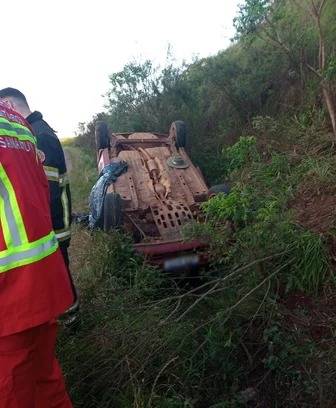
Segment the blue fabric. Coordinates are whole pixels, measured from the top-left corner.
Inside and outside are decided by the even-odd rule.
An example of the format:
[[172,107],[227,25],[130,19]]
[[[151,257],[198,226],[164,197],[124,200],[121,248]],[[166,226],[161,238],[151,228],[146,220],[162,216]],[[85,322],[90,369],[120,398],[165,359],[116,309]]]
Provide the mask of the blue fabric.
[[107,189],[110,184],[116,181],[118,177],[122,174],[127,171],[128,165],[124,160],[119,162],[111,163],[103,168],[101,172],[97,181],[93,187],[90,194],[89,200],[90,204],[89,227],[92,228],[103,228],[103,215],[104,201]]

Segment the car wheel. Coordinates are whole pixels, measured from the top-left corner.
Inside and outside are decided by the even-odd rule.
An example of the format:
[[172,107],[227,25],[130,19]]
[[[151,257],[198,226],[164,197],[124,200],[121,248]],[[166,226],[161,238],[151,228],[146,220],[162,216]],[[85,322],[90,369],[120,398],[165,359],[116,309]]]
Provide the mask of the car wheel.
[[175,144],[177,148],[184,148],[186,147],[187,137],[186,125],[184,121],[179,120],[172,122],[171,129],[171,133],[175,134]]
[[208,192],[208,196],[211,197],[219,193],[223,193],[227,195],[228,194],[230,193],[230,187],[226,184],[218,184],[220,185],[215,185],[210,188],[209,188]]
[[104,216],[103,223],[103,228],[106,233],[114,229],[121,227],[122,223],[122,207],[121,198],[118,193],[109,193],[105,195],[104,203],[104,207],[103,212]]
[[103,121],[97,121],[95,125],[95,136],[96,146],[97,150],[105,149],[110,147],[110,142],[107,123]]

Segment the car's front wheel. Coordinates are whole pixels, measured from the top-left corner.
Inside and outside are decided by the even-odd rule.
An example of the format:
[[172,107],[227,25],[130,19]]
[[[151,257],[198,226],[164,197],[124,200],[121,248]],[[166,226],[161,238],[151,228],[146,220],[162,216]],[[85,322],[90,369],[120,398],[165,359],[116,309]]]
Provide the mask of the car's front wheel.
[[187,143],[187,131],[185,122],[180,120],[176,120],[178,121],[174,121],[171,125],[170,132],[173,136],[175,140],[175,144],[176,148],[185,148]]
[[106,122],[102,121],[97,121],[95,125],[95,136],[96,146],[97,150],[105,149],[110,147],[110,140],[108,132],[108,127]]
[[104,207],[103,212],[104,216],[103,221],[103,228],[106,233],[114,229],[121,228],[123,220],[122,213],[122,203],[120,195],[117,193],[109,193],[105,195],[104,203]]

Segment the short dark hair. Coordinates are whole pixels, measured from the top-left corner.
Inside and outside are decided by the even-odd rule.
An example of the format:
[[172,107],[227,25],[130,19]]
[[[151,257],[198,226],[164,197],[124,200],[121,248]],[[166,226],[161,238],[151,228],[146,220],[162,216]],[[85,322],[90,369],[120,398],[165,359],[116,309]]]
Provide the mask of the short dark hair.
[[8,87],[0,90],[0,99],[3,98],[12,97],[17,99],[25,103],[28,107],[28,103],[27,100],[25,96],[22,92],[17,89],[9,87]]

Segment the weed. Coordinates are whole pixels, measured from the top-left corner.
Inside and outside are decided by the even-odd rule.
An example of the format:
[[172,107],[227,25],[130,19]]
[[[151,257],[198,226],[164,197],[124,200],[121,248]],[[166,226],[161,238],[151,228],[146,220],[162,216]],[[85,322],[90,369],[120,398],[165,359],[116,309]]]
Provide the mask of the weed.
[[292,245],[297,260],[293,272],[289,277],[287,285],[287,289],[296,288],[308,292],[316,294],[321,287],[327,280],[328,276],[329,264],[326,250],[322,237],[307,231],[297,234],[297,238]]
[[252,119],[252,123],[253,129],[254,129],[259,133],[266,134],[270,136],[277,134],[279,131],[279,126],[276,120],[273,118],[269,116],[257,116]]
[[216,221],[220,221],[231,220],[237,225],[241,224],[245,224],[249,221],[252,203],[251,202],[251,195],[247,189],[243,188],[235,187],[228,196],[221,193],[215,196],[208,201],[203,204],[202,207],[209,218]]
[[248,136],[244,137],[240,137],[239,141],[230,147],[227,148],[223,151],[224,159],[228,164],[228,171],[233,172],[240,169],[245,165],[250,164],[259,160],[259,154],[256,147],[256,139],[252,136]]
[[80,150],[70,145],[69,141],[65,148],[66,154],[69,156],[71,169],[69,170],[72,199],[74,208],[78,211],[86,211],[88,207],[88,199],[90,191],[98,176],[95,164],[95,157],[94,152],[82,149]]
[[312,132],[314,129],[317,130],[325,127],[325,114],[324,110],[320,109],[315,106],[311,108],[294,115],[293,121],[298,127],[299,131],[304,132],[308,132],[306,131]]
[[303,174],[306,180],[312,184],[325,184],[330,183],[334,181],[335,173],[335,161],[333,157],[324,157],[322,158],[309,156],[303,159],[299,167],[299,171]]

